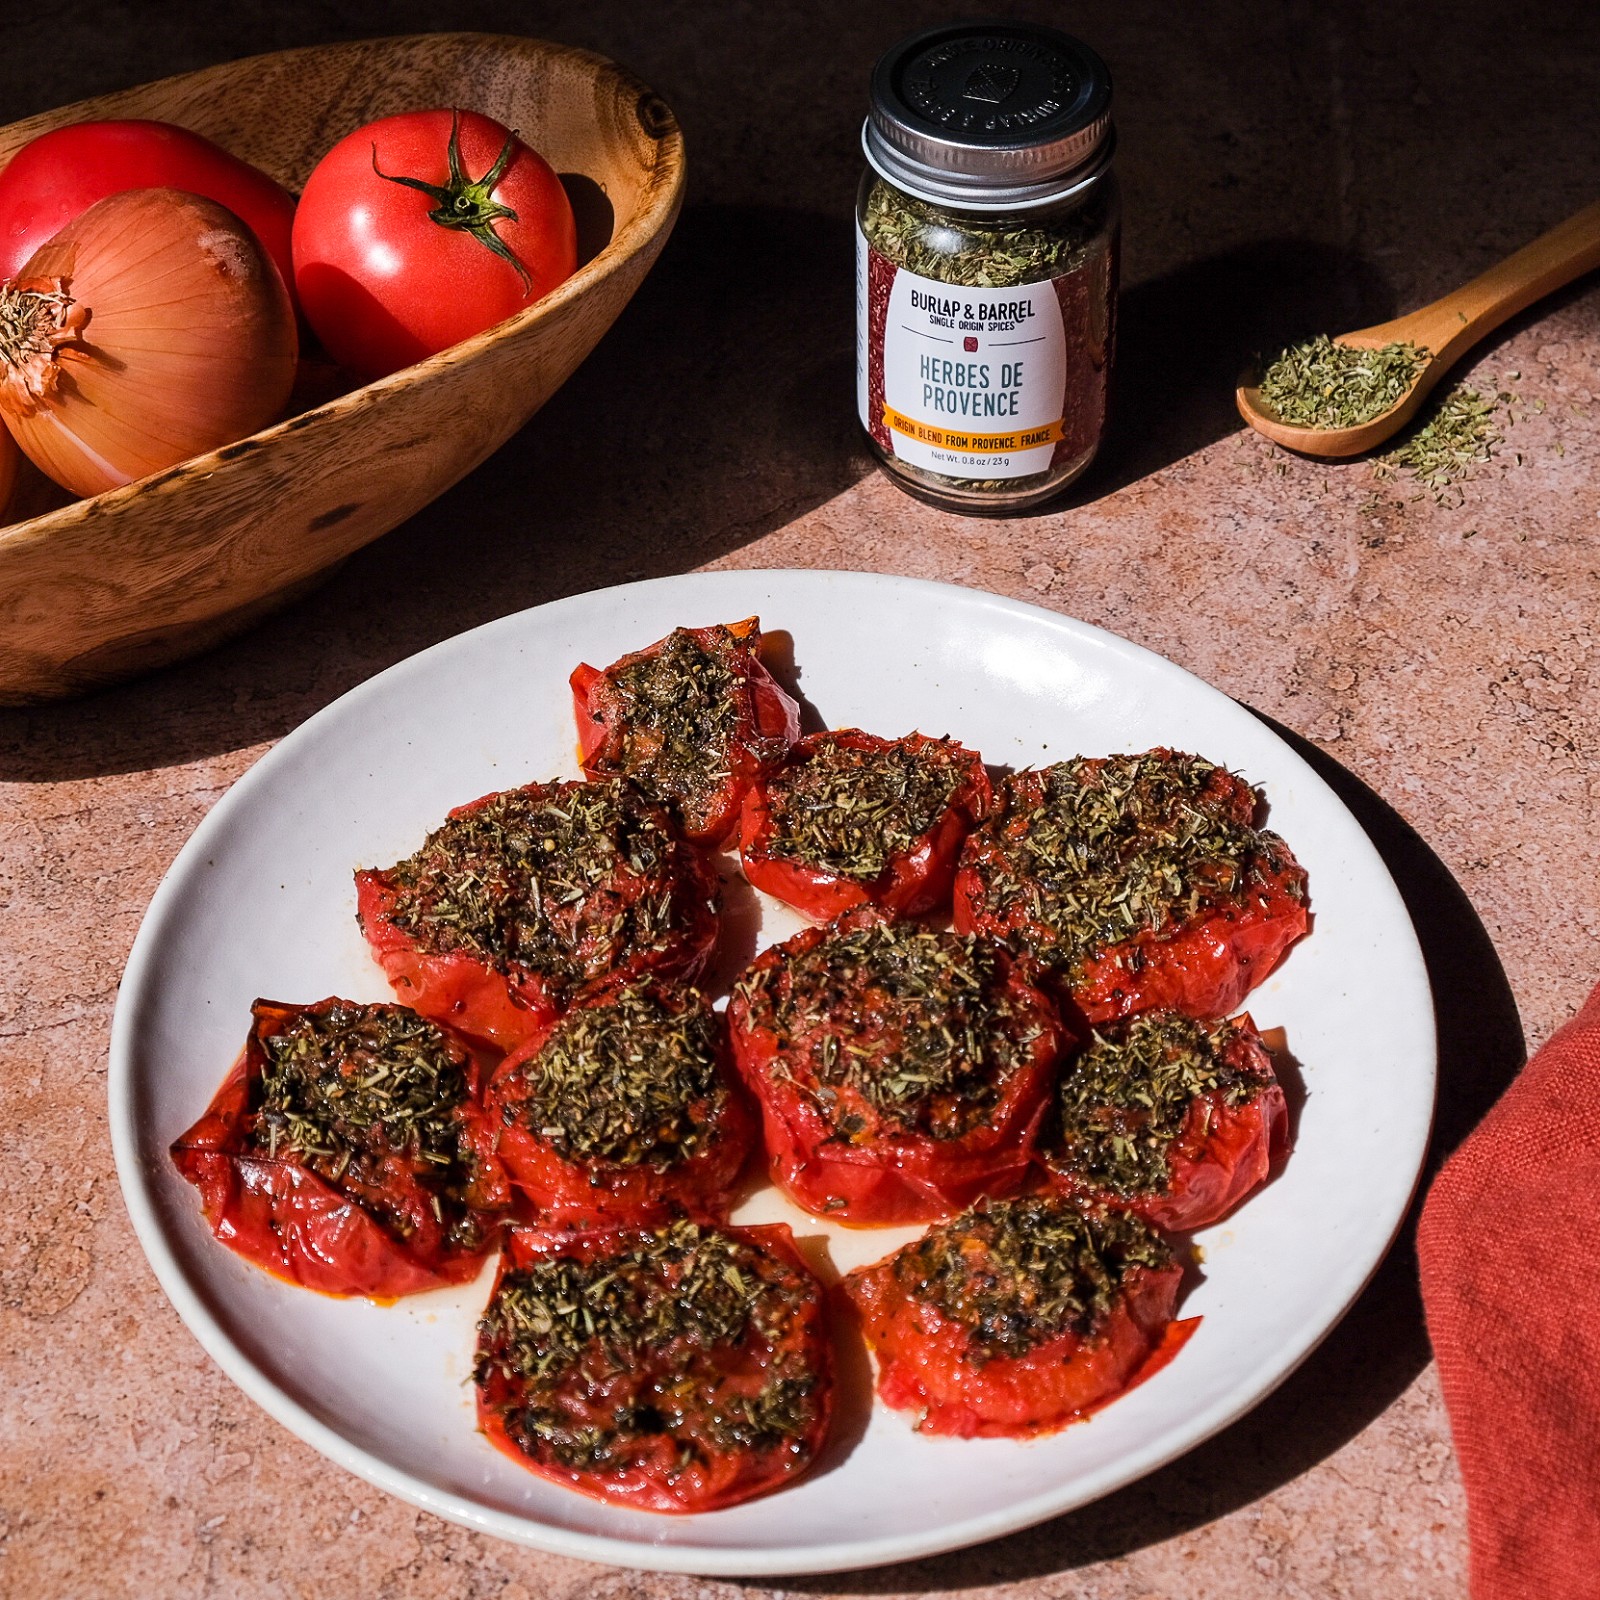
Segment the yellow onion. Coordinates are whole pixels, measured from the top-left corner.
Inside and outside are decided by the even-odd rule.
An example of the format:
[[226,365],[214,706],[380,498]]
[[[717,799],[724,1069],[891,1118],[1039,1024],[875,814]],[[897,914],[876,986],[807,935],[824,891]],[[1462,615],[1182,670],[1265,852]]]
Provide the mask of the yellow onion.
[[280,274],[257,240],[231,212],[209,200],[171,189],[144,189],[114,195],[93,205],[37,251],[16,277],[0,287],[0,415],[22,449],[45,474],[79,495],[91,495],[127,483],[253,433],[282,414],[294,380],[297,354],[295,318]]
[[4,427],[0,427],[0,526],[13,519],[10,513],[10,505],[16,485],[19,462],[19,453],[16,444]]

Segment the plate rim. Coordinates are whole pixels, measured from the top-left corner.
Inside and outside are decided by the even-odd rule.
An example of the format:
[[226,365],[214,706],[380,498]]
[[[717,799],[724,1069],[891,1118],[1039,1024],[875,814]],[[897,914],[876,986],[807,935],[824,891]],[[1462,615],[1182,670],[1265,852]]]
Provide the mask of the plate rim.
[[[275,1421],[338,1465],[386,1492],[455,1524],[567,1558],[656,1571],[728,1577],[766,1577],[860,1570],[941,1555],[1012,1534],[1105,1497],[1198,1447],[1265,1400],[1301,1366],[1341,1322],[1388,1256],[1420,1183],[1437,1107],[1437,1024],[1431,984],[1414,924],[1392,875],[1369,835],[1337,793],[1272,724],[1241,702],[1159,652],[1062,612],[964,584],[848,569],[808,568],[735,568],[670,575],[584,590],[501,616],[434,643],[355,684],[283,735],[244,770],[198,823],[163,875],[140,922],[122,975],[112,1021],[106,1093],[113,1154],[124,1205],[156,1282],[188,1330],[232,1382]],[[1243,1378],[1180,1431],[1180,1439],[1160,1438],[1092,1474],[1087,1485],[1045,1491],[993,1512],[917,1534],[860,1538],[834,1544],[740,1547],[656,1543],[583,1532],[492,1509],[429,1486],[348,1439],[281,1388],[235,1343],[193,1287],[167,1237],[150,1194],[133,1116],[133,1051],[157,953],[176,914],[182,883],[232,816],[309,732],[381,691],[376,687],[417,671],[464,639],[518,627],[526,618],[593,603],[595,596],[764,584],[775,588],[797,580],[807,583],[834,581],[963,600],[1048,625],[1087,644],[1173,674],[1255,720],[1298,772],[1345,815],[1373,858],[1409,942],[1405,955],[1427,1004],[1426,1038],[1414,1070],[1426,1069],[1428,1113],[1405,1194],[1388,1221],[1382,1247],[1370,1261],[1344,1275],[1338,1310],[1293,1352],[1268,1383]]]

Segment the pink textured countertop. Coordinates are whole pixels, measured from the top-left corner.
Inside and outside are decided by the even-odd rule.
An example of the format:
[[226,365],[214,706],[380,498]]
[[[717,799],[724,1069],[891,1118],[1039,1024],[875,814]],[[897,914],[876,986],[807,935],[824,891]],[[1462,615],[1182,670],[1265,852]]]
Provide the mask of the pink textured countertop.
[[1591,281],[1537,310],[1482,353],[1466,376],[1516,396],[1500,455],[1448,506],[1374,479],[1367,463],[1328,467],[1286,457],[1237,430],[1229,384],[1241,356],[1278,336],[1365,324],[1431,297],[1600,194],[1592,105],[1600,25],[1583,7],[1458,5],[1447,31],[1392,7],[1082,7],[1065,20],[1109,57],[1116,75],[1128,236],[1120,426],[1103,465],[1061,509],[1015,522],[962,521],[911,501],[870,471],[851,422],[850,211],[866,70],[876,51],[934,9],[831,7],[553,5],[341,8],[341,19],[245,0],[229,7],[172,6],[159,22],[102,6],[23,22],[0,73],[4,117],[229,55],[328,37],[449,25],[542,31],[625,59],[677,105],[691,138],[692,204],[662,265],[599,352],[528,430],[469,480],[293,609],[207,658],[74,704],[0,715],[0,1451],[0,1594],[22,1596],[700,1600],[957,1592],[976,1600],[1453,1596],[1465,1592],[1464,1504],[1425,1337],[1408,1231],[1350,1316],[1304,1368],[1251,1415],[1191,1455],[1096,1505],[1001,1542],[899,1569],[757,1585],[602,1570],[497,1544],[416,1511],[332,1467],[245,1401],[183,1330],[143,1262],[118,1195],[105,1124],[106,1041],[117,982],[141,915],[164,870],[207,808],[275,739],[350,686],[420,647],[504,612],[623,579],[710,566],[831,566],[916,574],[1012,594],[1112,629],[1171,657],[1290,730],[1370,830],[1400,883],[1422,936],[1441,1011],[1442,1082],[1436,1161],[1483,1112],[1534,1043],[1570,1014],[1600,972],[1599,687],[1593,633],[1600,579],[1600,290]]

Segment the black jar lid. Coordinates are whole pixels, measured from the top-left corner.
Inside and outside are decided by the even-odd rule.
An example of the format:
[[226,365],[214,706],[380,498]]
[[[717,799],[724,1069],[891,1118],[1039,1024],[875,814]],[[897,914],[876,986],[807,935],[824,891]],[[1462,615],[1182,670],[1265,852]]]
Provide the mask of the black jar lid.
[[921,198],[980,211],[998,211],[1050,204],[1091,183],[1108,164],[1114,139],[1110,116],[1111,78],[1104,61],[1084,43],[1052,28],[1008,21],[979,21],[928,28],[900,42],[879,60],[872,76],[870,112],[862,137],[869,162],[885,179]]

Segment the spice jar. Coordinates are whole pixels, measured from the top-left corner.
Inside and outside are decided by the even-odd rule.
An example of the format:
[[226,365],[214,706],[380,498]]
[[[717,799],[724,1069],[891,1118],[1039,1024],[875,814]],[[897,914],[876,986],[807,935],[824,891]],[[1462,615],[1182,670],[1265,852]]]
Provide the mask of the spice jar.
[[868,166],[859,193],[857,245],[858,410],[875,453],[902,487],[943,506],[967,512],[1009,512],[1033,506],[1061,490],[1089,466],[1104,436],[1114,344],[1120,204],[1111,166],[1110,72],[1082,42],[1049,28],[997,21],[921,31],[889,51],[876,65],[863,141]]

